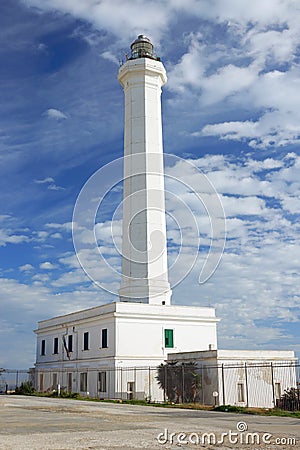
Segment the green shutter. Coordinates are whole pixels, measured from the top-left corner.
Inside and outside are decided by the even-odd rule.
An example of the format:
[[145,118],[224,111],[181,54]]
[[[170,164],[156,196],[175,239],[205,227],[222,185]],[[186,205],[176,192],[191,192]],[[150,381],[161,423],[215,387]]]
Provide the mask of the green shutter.
[[165,343],[165,347],[168,348],[172,348],[174,347],[173,340],[173,330],[171,329],[165,329],[164,331]]

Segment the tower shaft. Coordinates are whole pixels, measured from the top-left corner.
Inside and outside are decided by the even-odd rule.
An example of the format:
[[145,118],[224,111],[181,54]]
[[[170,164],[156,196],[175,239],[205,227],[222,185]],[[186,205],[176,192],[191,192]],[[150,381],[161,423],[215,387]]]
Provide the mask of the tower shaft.
[[162,132],[161,107],[161,88],[166,82],[166,74],[163,64],[154,58],[139,56],[129,60],[120,68],[118,77],[125,93],[124,160],[123,208],[122,280],[119,292],[121,301],[131,301],[155,304],[170,304],[171,291],[168,279],[164,180]]

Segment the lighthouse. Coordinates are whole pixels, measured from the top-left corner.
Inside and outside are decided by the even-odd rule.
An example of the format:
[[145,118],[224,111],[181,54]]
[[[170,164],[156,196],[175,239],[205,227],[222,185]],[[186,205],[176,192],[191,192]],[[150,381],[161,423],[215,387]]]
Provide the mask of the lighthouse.
[[[124,159],[122,277],[118,300],[40,321],[36,330],[37,340],[35,372],[35,386],[38,391],[49,392],[64,387],[70,392],[75,392],[97,398],[150,400],[163,401],[166,395],[158,382],[158,366],[167,361],[178,361],[181,365],[180,373],[184,374],[184,366],[191,361],[201,365],[201,401],[211,405],[217,400],[227,404],[249,405],[269,408],[274,406],[274,385],[252,375],[247,367],[256,362],[260,368],[266,366],[266,378],[273,363],[281,361],[282,367],[290,367],[289,376],[285,368],[281,376],[278,367],[274,373],[275,386],[284,390],[296,385],[296,372],[291,364],[296,361],[294,352],[217,350],[217,318],[213,307],[197,306],[197,298],[193,298],[194,306],[179,304],[170,304],[171,291],[168,279],[166,233],[161,107],[161,89],[167,79],[164,67],[153,51],[153,45],[146,36],[140,35],[131,46],[131,55],[120,68],[118,77],[125,94]],[[176,384],[172,384],[173,392],[182,392],[191,380],[189,376]],[[252,394],[247,387],[256,386]],[[227,363],[230,372],[223,370]],[[215,391],[219,397],[212,397]]]
[[171,290],[168,277],[165,199],[162,133],[161,100],[162,87],[167,81],[165,68],[154,53],[152,44],[146,36],[140,35],[131,46],[131,54],[119,69],[118,78],[124,91],[125,100],[124,145],[122,275],[118,299],[105,304],[40,321],[37,329],[36,388],[40,391],[49,390],[59,384],[71,391],[102,398],[130,398],[163,400],[164,395],[157,382],[157,366],[165,361],[171,353],[212,350],[217,348],[217,320],[214,308],[171,304]]
[[156,305],[170,305],[171,291],[168,277],[164,177],[161,106],[161,95],[162,87],[167,81],[166,71],[161,61],[155,56],[152,43],[146,36],[140,34],[131,46],[131,55],[119,70],[118,78],[124,90],[125,102],[124,127],[124,161],[122,247],[122,279],[119,293],[121,301],[145,303]]

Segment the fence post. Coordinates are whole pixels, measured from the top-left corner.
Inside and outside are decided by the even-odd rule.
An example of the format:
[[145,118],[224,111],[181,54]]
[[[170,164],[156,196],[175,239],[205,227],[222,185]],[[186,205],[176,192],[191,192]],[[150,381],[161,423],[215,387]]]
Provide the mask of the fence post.
[[123,398],[123,374],[122,367],[120,367],[120,391],[121,401]]
[[132,398],[136,398],[137,385],[137,381],[135,380],[137,380],[136,373],[136,367],[134,367],[134,397]]
[[185,381],[184,376],[185,378],[184,364],[182,364],[182,403],[184,403],[185,387]]
[[167,370],[167,365],[165,365],[164,368],[164,379],[165,377],[164,383],[165,389],[163,390],[164,392],[164,402],[166,402],[166,393],[168,389],[167,385],[168,381]]
[[273,403],[274,409],[276,406],[275,389],[274,382],[274,377],[273,364],[271,361],[270,365],[271,369],[271,375],[272,387]]
[[202,403],[204,406],[204,392],[203,377],[204,379],[203,374],[203,362],[201,362],[201,382],[202,398]]
[[149,377],[149,404],[151,401],[151,370],[150,365],[148,369]]
[[223,362],[221,368],[222,380],[222,384],[223,404],[223,405],[227,404],[225,402],[225,387],[224,372],[224,364]]
[[16,374],[16,389],[18,386],[18,382],[19,382],[18,378],[20,377],[18,377],[19,373],[17,369]]
[[249,401],[248,384],[248,377],[247,364],[245,361],[245,379],[246,395],[246,407],[250,406],[249,405]]

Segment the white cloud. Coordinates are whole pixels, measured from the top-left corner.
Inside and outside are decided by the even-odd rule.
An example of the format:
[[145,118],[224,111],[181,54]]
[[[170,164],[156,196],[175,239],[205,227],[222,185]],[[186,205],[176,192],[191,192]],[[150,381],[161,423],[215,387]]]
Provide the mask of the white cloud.
[[[243,91],[241,84],[236,84],[236,90],[239,94],[231,99],[233,103],[247,104],[251,106],[253,110],[263,111],[257,120],[229,121],[205,125],[200,132],[191,133],[195,136],[218,136],[222,139],[227,140],[245,140],[249,143],[250,147],[258,148],[262,148],[270,146],[284,146],[298,142],[300,135],[300,115],[298,106],[300,99],[298,83],[300,73],[298,67],[293,67],[287,72],[274,71],[262,74],[249,80],[242,75],[240,79],[247,89]],[[225,79],[223,87],[223,82],[214,85],[212,77],[203,83],[211,82],[211,95],[208,90],[203,92],[203,102],[221,100],[222,94],[230,94],[234,91],[228,91],[228,87]],[[235,90],[235,78],[232,78],[230,87]]]
[[287,61],[292,62],[297,46],[297,42],[298,38],[295,34],[295,29],[285,29],[280,31],[274,30],[267,30],[256,32],[251,31],[246,35],[245,40],[249,42],[249,51],[252,56],[257,58],[263,63],[270,61],[284,62]]
[[121,276],[121,260],[117,251],[111,245],[111,240],[109,236],[102,246],[96,247],[91,247],[90,242],[86,242],[86,238],[83,234],[82,248],[74,254],[62,256],[59,260],[60,263],[66,266],[70,270],[52,282],[53,286],[59,287],[76,285],[79,283],[87,283],[92,282],[101,287],[109,292],[114,293],[118,292]]
[[101,53],[101,56],[105,59],[112,62],[118,66],[119,66],[120,62],[113,52],[109,51],[104,51],[106,52]]
[[300,209],[300,200],[299,196],[295,197],[296,196],[284,196],[283,194],[281,202],[283,209],[291,213],[292,214],[297,214],[298,216]]
[[30,264],[25,264],[21,266],[19,266],[19,270],[22,272],[29,272],[33,270],[35,268]]
[[197,132],[193,133],[194,136],[198,136],[202,134],[203,136],[216,135],[221,135],[225,139],[240,140],[245,137],[249,138],[253,138],[257,136],[257,134],[255,130],[258,124],[250,121],[240,122],[236,122],[226,122],[218,124],[207,125],[203,128],[202,133]]
[[11,231],[13,230],[5,229],[0,229],[0,248],[1,246],[5,246],[8,244],[20,244],[25,242],[29,242],[30,238],[28,236],[21,234],[15,234]]
[[10,217],[12,216],[3,214],[1,215],[0,216],[0,222],[7,221],[5,220],[12,218]]
[[47,45],[46,45],[43,43],[39,43],[37,46],[37,50],[44,53],[47,53]]
[[247,162],[247,166],[250,167],[253,172],[259,172],[265,170],[269,170],[281,168],[284,166],[284,162],[282,161],[271,158],[266,158],[265,160],[259,161],[249,159]]
[[46,228],[59,229],[60,231],[69,232],[72,230],[72,222],[67,222],[65,223],[47,223],[45,226]]
[[[222,2],[216,1],[211,9],[211,13],[205,12],[212,22],[220,22],[228,20],[228,27],[222,42],[215,43],[199,34],[190,33],[190,46],[177,64],[170,68],[168,88],[179,93],[178,102],[184,103],[184,111],[195,106],[201,111],[205,108],[209,117],[211,110],[206,108],[213,104],[216,112],[221,111],[227,120],[221,119],[218,123],[212,122],[191,133],[194,137],[205,136],[216,136],[226,140],[235,140],[246,141],[252,148],[262,148],[288,145],[298,143],[300,138],[299,87],[299,68],[297,62],[297,50],[300,44],[300,27],[299,23],[300,9],[296,3],[282,2],[262,2],[257,11],[248,5],[240,9],[240,5],[237,1],[226,2],[226,9]],[[239,115],[248,118],[236,120],[236,110],[240,111]],[[262,10],[268,11],[268,15],[262,14]]]
[[54,239],[61,239],[63,238],[62,234],[57,232],[57,233],[50,234],[52,235],[50,237]]
[[34,285],[37,286],[39,285],[42,286],[50,280],[50,278],[48,274],[43,273],[39,273],[32,276],[32,280],[34,281]]
[[237,0],[217,0],[212,3],[210,0],[187,0],[183,2],[179,0],[167,0],[163,2],[156,0],[151,2],[135,0],[116,0],[113,4],[108,0],[97,2],[87,0],[83,3],[79,0],[66,1],[52,0],[22,0],[27,4],[35,6],[43,10],[54,10],[68,13],[92,23],[98,29],[106,29],[115,34],[127,38],[133,34],[139,33],[143,30],[148,31],[152,29],[158,35],[168,28],[171,20],[179,14],[185,14],[191,17],[203,18],[221,23],[226,23],[238,30],[250,23],[265,26],[274,23],[278,24],[282,23],[297,24],[295,17],[295,12],[299,11],[299,6],[296,1],[266,0],[254,0],[246,5]]
[[38,179],[37,179],[33,181],[37,184],[43,184],[54,183],[54,179],[51,177],[47,177],[45,178],[40,180]]
[[221,68],[215,73],[209,77],[203,78],[201,85],[202,89],[201,100],[204,105],[223,101],[227,97],[248,88],[257,81],[257,69],[250,67],[238,67],[231,64]]
[[54,119],[59,121],[62,120],[67,119],[68,117],[66,114],[59,110],[58,109],[50,108],[51,109],[47,109],[44,114],[45,116],[51,119]]
[[62,276],[52,282],[52,286],[62,288],[70,287],[70,286],[74,287],[76,285],[82,285],[89,282],[89,278],[85,275],[84,271],[81,268],[77,270],[73,270],[69,272],[65,272]]
[[41,263],[39,267],[44,270],[53,270],[57,268],[58,267],[54,264],[48,261]]
[[88,21],[97,29],[104,29],[114,34],[122,39],[132,39],[133,36],[143,33],[150,34],[158,39],[162,32],[166,28],[169,21],[169,15],[172,9],[168,3],[139,1],[140,0],[127,1],[115,0],[113,4],[108,0],[97,2],[90,0],[83,2],[80,0],[66,1],[62,2],[58,0],[22,0],[27,4],[38,7],[42,10],[55,10],[60,12],[72,14],[75,17]]
[[55,184],[50,184],[47,188],[48,190],[52,190],[57,191],[65,190],[65,188],[64,187],[58,186]]
[[226,217],[231,217],[243,215],[262,215],[266,213],[265,202],[261,199],[257,197],[253,197],[249,196],[244,198],[240,197],[238,198],[238,202],[236,197],[227,197],[229,196],[221,196],[221,201],[223,205],[225,212]]
[[168,89],[176,91],[182,94],[185,90],[186,86],[190,86],[194,88],[199,88],[201,87],[205,69],[206,69],[205,60],[202,54],[205,46],[198,41],[202,38],[200,34],[195,35],[191,34],[190,36],[191,40],[188,51],[182,56],[180,61],[173,67],[171,67],[168,73],[169,80],[167,86]]
[[33,232],[34,240],[38,241],[43,242],[47,240],[50,234],[46,231],[35,231]]
[[25,228],[20,228],[16,225],[17,221],[15,217],[7,214],[3,214],[5,215],[0,215],[0,221],[2,228],[0,228],[0,247],[4,247],[8,244],[20,244],[30,242],[29,230]]
[[34,180],[34,183],[39,184],[47,184],[47,189],[50,190],[58,191],[65,190],[65,188],[57,185],[56,186],[54,178],[50,177],[46,177],[46,178],[40,180],[38,179]]

